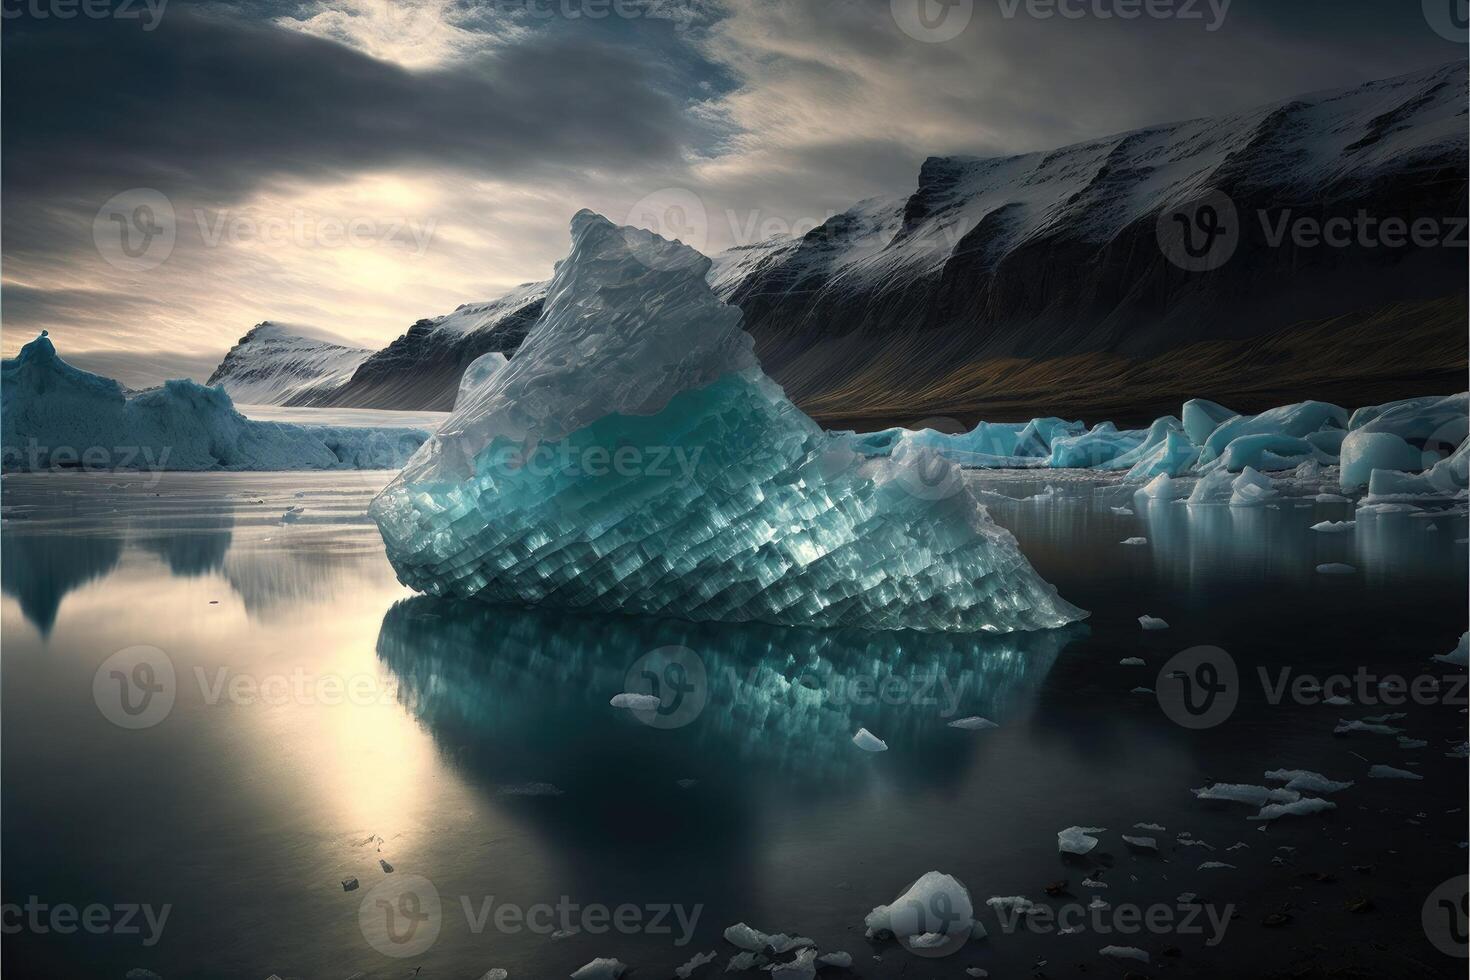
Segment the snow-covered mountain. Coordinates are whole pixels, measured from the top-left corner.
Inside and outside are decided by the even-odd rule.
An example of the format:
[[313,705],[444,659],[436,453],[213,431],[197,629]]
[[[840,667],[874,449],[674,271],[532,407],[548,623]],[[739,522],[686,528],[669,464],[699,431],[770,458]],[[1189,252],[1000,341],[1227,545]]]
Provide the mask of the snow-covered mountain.
[[310,400],[313,395],[331,391],[348,381],[359,366],[373,354],[372,350],[354,346],[349,341],[313,327],[296,326],[265,321],[257,325],[244,335],[226,355],[207,381],[208,385],[221,385],[236,403],[270,405],[299,404]]
[[[1296,397],[1333,395],[1351,402],[1396,391],[1458,390],[1465,368],[1466,63],[1462,61],[1350,89],[1312,94],[1233,115],[1158,126],[1049,151],[998,158],[931,158],[923,164],[915,192],[901,199],[864,202],[754,263],[724,296],[741,307],[763,364],[806,409],[829,421],[979,414],[998,405],[1084,411],[1131,403],[1146,416],[1144,400],[1170,404],[1187,389],[1232,397],[1247,409],[1266,406],[1286,384]],[[1429,222],[1451,244],[1388,243],[1376,233],[1388,219]],[[1371,226],[1339,245],[1310,240],[1311,226],[1363,215]],[[1364,328],[1377,340],[1377,353],[1340,358],[1332,342]],[[1199,259],[1178,250],[1180,227],[1190,230]],[[1165,256],[1168,243],[1186,267]]]
[[[1144,421],[1193,394],[1219,398],[1247,412],[1310,396],[1352,405],[1462,388],[1465,363],[1466,63],[1461,61],[1348,89],[1311,94],[1228,116],[1161,125],[1052,150],[999,158],[933,157],[923,163],[912,194],[864,201],[799,238],[762,241],[716,256],[708,278],[717,295],[740,307],[764,367],[805,410],[827,424],[873,427],[941,415],[963,420],[1027,418],[1038,410]],[[465,366],[489,350],[511,354],[540,315],[546,284],[533,282],[495,300],[414,324],[402,337],[357,365],[349,380],[289,396],[297,404],[448,410]],[[1389,219],[1408,227],[1428,221],[1435,241],[1391,241],[1381,233]],[[1346,237],[1323,242],[1322,228],[1346,229]]]

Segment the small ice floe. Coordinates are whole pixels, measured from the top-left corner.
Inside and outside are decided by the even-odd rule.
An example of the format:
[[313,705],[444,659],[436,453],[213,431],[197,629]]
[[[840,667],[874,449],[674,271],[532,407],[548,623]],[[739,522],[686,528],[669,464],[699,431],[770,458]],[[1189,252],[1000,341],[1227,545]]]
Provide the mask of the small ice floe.
[[1138,686],[1133,688],[1130,693],[1137,695],[1151,695],[1155,693],[1153,689],[1145,686]]
[[500,796],[532,797],[561,796],[565,792],[553,784],[545,782],[533,782],[529,783],[504,786],[497,790]]
[[771,973],[773,978],[780,978],[780,980],[814,980],[816,973],[814,962],[818,952],[813,948],[805,948],[800,951],[794,959],[786,962],[772,964],[762,968]]
[[509,976],[509,972],[502,968],[492,968],[481,976],[479,980],[508,980]]
[[1464,667],[1470,666],[1470,631],[1461,636],[1455,648],[1447,654],[1432,656],[1433,661],[1455,666]]
[[1167,827],[1153,823],[1144,823],[1140,822],[1133,825],[1133,829],[1148,831],[1157,833],[1161,833],[1165,831]]
[[690,778],[684,778],[676,781],[677,786],[682,789],[688,789],[698,784],[698,780]]
[[1470,742],[1461,742],[1450,751],[1443,754],[1447,758],[1461,759],[1470,758]]
[[1348,706],[1352,704],[1351,700],[1341,695],[1335,695],[1324,699],[1323,703],[1330,706],[1339,707]]
[[1165,620],[1145,614],[1138,617],[1138,621],[1143,630],[1150,631],[1169,629],[1169,625]]
[[1438,531],[1438,525],[1432,522],[1425,527],[1425,531]]
[[1310,530],[1325,533],[1338,533],[1348,531],[1356,526],[1356,520],[1347,520],[1345,521],[1323,521],[1311,526]]
[[1110,887],[1108,883],[1098,880],[1088,877],[1090,878],[1084,878],[1081,883],[1084,887],[1095,888],[1108,888]]
[[1354,574],[1357,569],[1353,566],[1348,564],[1336,562],[1330,562],[1316,565],[1316,570],[1319,574],[1338,575],[1347,575]]
[[1293,803],[1301,797],[1297,791],[1247,784],[1230,784],[1218,783],[1211,786],[1190,790],[1198,799],[1227,801],[1257,806],[1263,806],[1269,803]]
[[948,727],[970,731],[994,729],[999,727],[996,723],[979,716],[972,716],[948,722]]
[[740,949],[758,953],[763,952],[769,947],[778,955],[796,949],[815,946],[814,941],[806,937],[788,935],[784,933],[766,934],[742,922],[727,928],[724,932],[724,939]]
[[1216,861],[1207,861],[1202,863],[1197,867],[1196,871],[1215,870],[1235,870],[1236,866],[1224,862]]
[[1145,963],[1150,963],[1150,954],[1136,947],[1126,946],[1109,945],[1099,950],[1099,955],[1112,959],[1125,960],[1133,960]]
[[567,939],[579,934],[580,930],[575,927],[570,929],[558,929],[552,932],[550,936],[551,940],[562,940]]
[[987,899],[985,904],[998,914],[1009,913],[1016,915],[1029,915],[1039,911],[1043,908],[1023,896],[997,896]]
[[1237,842],[1225,848],[1227,852],[1243,849],[1248,849],[1250,845],[1243,842]]
[[1170,501],[1179,496],[1178,487],[1168,475],[1161,473],[1134,493],[1136,498],[1142,496],[1147,500],[1160,501]]
[[1184,892],[1177,896],[1176,901],[1181,905],[1189,905],[1194,903],[1198,897],[1196,892]]
[[358,889],[359,885],[359,880],[355,877],[349,877],[341,880],[341,884],[344,892],[350,892]]
[[1106,828],[1073,826],[1058,832],[1057,835],[1059,852],[1077,855],[1084,855],[1092,851],[1098,845],[1098,839],[1093,835],[1105,832]]
[[1119,542],[1123,545],[1128,546],[1140,546],[1147,545],[1148,541],[1147,537],[1139,536],[1134,536]]
[[1351,502],[1350,498],[1342,495],[1324,492],[1316,495],[1313,499],[1319,503],[1346,503]]
[[689,960],[675,969],[676,976],[682,980],[687,980],[693,973],[698,968],[714,961],[716,957],[716,953],[712,951],[708,953],[697,953]]
[[1279,769],[1265,772],[1264,778],[1269,781],[1285,783],[1285,790],[1308,793],[1329,794],[1349,789],[1355,784],[1351,781],[1341,781],[1333,780],[1318,772],[1303,770]]
[[628,692],[618,694],[611,698],[609,703],[612,707],[637,711],[650,711],[657,710],[662,704],[661,699],[654,695]]
[[1410,738],[1402,735],[1397,737],[1398,746],[1402,749],[1409,750],[1423,748],[1429,743],[1425,740]]
[[881,752],[886,751],[888,747],[885,742],[875,736],[865,728],[861,728],[852,737],[853,744],[866,752]]
[[[927,945],[918,948],[933,948],[957,937],[968,938],[977,924],[973,916],[974,911],[968,890],[956,878],[935,870],[926,873],[912,883],[891,904],[876,906],[864,919],[867,938],[871,939],[886,934],[912,948],[916,939]],[[945,930],[939,934],[935,925]]]
[[1176,838],[1176,845],[1183,847],[1202,847],[1209,851],[1217,850],[1214,846],[1202,840],[1184,835]]
[[605,958],[599,957],[582,966],[570,975],[573,980],[619,980],[628,967],[616,958]]
[[1114,506],[1109,509],[1113,512],[1112,513],[1122,516],[1134,516],[1134,512],[1131,508],[1124,506]]
[[1131,847],[1142,850],[1153,851],[1158,851],[1157,841],[1154,837],[1122,835],[1122,840]]
[[1270,821],[1287,816],[1304,816],[1336,809],[1336,804],[1328,800],[1311,797],[1304,797],[1289,803],[1273,803],[1262,807],[1258,813],[1248,819],[1256,821]]
[[1119,664],[1123,666],[1145,666],[1146,662],[1142,658],[1136,657],[1126,657],[1119,661]]
[[850,969],[853,962],[852,956],[844,951],[835,951],[817,956],[816,963],[820,965],[840,969]]
[[[1354,733],[1361,733],[1385,735],[1398,735],[1404,730],[1382,723],[1378,719],[1370,719],[1360,720],[1349,720],[1339,719],[1332,734],[1339,735]],[[1380,719],[1388,716],[1376,716]]]
[[1414,780],[1423,780],[1423,775],[1391,766],[1374,764],[1370,768],[1368,774],[1369,778],[1399,779]]
[[768,962],[768,958],[761,954],[749,951],[745,951],[734,955],[729,961],[725,972],[731,972],[748,971]]
[[299,520],[305,512],[305,507],[296,505],[289,508],[282,514],[281,523],[293,523]]
[[1088,903],[1087,909],[1095,911],[1102,911],[1111,908],[1110,904],[1099,897],[1095,897]]
[[978,967],[968,967],[965,971],[968,976],[976,978],[984,978],[989,976],[988,971]]

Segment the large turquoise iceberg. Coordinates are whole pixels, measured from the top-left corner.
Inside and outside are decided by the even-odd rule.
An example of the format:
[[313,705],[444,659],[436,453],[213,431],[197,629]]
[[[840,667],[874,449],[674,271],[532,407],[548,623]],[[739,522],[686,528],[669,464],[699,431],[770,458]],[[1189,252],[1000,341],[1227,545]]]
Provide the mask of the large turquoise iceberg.
[[473,392],[371,505],[392,562],[403,583],[429,595],[708,621],[751,621],[782,625],[999,633],[1057,627],[1085,616],[1038,576],[1009,534],[992,522],[953,464],[918,446],[871,458],[817,427],[760,369],[737,308],[720,303],[705,282],[710,260],[684,245],[581,211],[572,220],[573,251],[556,269],[541,318],[513,359]]

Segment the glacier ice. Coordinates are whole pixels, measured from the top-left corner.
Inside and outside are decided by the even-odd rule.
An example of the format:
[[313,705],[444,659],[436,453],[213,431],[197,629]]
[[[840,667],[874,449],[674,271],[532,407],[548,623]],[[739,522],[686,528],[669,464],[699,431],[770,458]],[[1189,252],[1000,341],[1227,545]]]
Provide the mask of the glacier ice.
[[454,404],[456,410],[465,407],[474,394],[508,364],[508,359],[503,352],[493,351],[481,355],[471,362],[464,370]]
[[962,942],[970,937],[975,926],[973,905],[968,890],[954,877],[936,870],[928,872],[910,884],[891,904],[875,907],[864,919],[867,938],[874,938],[886,933],[903,942],[911,943],[918,938],[938,936],[937,941],[930,939],[922,943],[926,949],[948,942]]
[[[1058,627],[1085,616],[1036,575],[1009,533],[994,525],[953,464],[923,446],[896,444],[884,458],[858,452],[851,439],[826,435],[760,371],[737,309],[718,301],[704,280],[709,260],[683,245],[638,229],[620,228],[585,209],[572,219],[573,252],[557,268],[540,318],[515,356],[450,417],[370,506],[401,582],[432,595],[692,619],[935,631],[1002,632]],[[1067,425],[1029,424],[1017,434],[1018,445],[1054,439]]]
[[229,395],[222,388],[202,386],[188,380],[172,380],[157,388],[128,394],[116,381],[75,368],[60,357],[45,331],[0,366],[0,436],[6,469],[37,470],[66,467],[173,470],[218,470],[389,469],[400,467],[429,437],[420,429],[305,425],[248,419],[236,411]]

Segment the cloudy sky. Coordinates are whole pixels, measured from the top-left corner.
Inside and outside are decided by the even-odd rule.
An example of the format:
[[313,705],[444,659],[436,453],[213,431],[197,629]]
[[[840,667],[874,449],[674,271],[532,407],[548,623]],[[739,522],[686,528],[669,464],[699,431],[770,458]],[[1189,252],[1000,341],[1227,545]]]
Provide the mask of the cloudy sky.
[[368,347],[382,346],[414,321],[546,276],[567,245],[567,219],[585,205],[621,221],[657,222],[710,251],[788,231],[799,233],[864,197],[907,193],[925,156],[937,154],[1001,154],[1041,149],[1159,122],[1223,112],[1464,58],[1447,18],[1459,1],[1306,0],[211,0],[3,0],[3,350],[7,356],[45,327],[68,359],[138,386],[174,376],[204,377],[237,337],[262,319],[317,327]]

